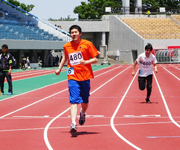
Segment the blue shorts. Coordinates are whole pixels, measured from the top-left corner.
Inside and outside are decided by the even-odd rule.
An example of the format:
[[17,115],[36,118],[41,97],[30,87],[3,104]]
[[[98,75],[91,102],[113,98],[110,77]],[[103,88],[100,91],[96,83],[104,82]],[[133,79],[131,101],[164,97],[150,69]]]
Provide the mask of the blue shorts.
[[71,104],[72,104],[88,103],[89,102],[89,98],[90,94],[89,95],[90,89],[90,80],[81,81],[69,80],[68,79],[69,93],[69,99]]

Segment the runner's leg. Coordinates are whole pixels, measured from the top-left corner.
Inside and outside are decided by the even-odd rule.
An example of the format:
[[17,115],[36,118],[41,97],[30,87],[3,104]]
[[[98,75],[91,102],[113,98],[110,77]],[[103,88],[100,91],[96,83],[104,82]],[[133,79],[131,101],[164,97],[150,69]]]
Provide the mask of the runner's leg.
[[138,76],[139,88],[140,90],[144,90],[145,88],[146,79],[147,78]]
[[77,109],[78,105],[76,104],[71,104],[70,108],[71,120],[73,123],[76,123],[77,113]]
[[4,82],[5,76],[3,72],[4,71],[0,71],[0,82],[1,92],[4,93]]
[[148,75],[150,76],[147,76],[147,98],[149,99],[151,94],[152,88],[152,75]]

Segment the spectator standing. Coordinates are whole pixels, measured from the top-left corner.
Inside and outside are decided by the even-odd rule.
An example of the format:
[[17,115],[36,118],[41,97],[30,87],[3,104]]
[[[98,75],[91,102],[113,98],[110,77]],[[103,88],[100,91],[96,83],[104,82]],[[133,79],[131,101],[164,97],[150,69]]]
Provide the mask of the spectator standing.
[[148,10],[147,13],[148,17],[150,17],[151,12]]
[[27,61],[27,65],[30,66],[30,61],[28,56],[26,60]]
[[3,96],[4,94],[4,84],[5,76],[8,82],[9,87],[8,90],[8,95],[12,95],[13,93],[12,86],[12,82],[11,73],[12,65],[13,59],[12,61],[12,56],[8,51],[8,46],[8,45],[6,44],[2,45],[2,51],[0,55],[0,82],[1,92]]

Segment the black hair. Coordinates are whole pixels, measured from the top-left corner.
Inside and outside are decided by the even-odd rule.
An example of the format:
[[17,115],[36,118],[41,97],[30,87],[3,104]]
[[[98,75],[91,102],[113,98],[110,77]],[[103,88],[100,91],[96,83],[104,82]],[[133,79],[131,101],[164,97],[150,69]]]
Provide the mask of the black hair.
[[5,48],[8,49],[8,45],[6,44],[5,44],[1,46],[3,47],[1,48]]
[[150,49],[152,52],[153,48],[152,45],[149,43],[147,43],[146,47],[145,45],[145,50]]
[[72,29],[76,29],[80,32],[78,33],[82,33],[82,30],[80,26],[76,25],[72,25],[69,29],[69,32],[70,34]]

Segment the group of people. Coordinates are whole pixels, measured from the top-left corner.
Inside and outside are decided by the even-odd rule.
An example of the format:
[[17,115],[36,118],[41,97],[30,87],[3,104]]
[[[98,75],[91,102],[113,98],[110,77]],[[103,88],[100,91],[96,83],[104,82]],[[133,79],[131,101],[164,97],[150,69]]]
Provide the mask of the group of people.
[[[81,104],[79,123],[81,125],[85,124],[86,113],[88,106],[89,102],[90,90],[90,79],[94,77],[92,69],[91,64],[96,63],[98,62],[97,57],[99,53],[92,43],[83,39],[81,39],[82,32],[81,28],[77,25],[74,25],[69,28],[69,32],[72,39],[72,41],[65,44],[64,47],[64,55],[59,66],[58,70],[55,71],[55,75],[59,75],[66,61],[68,61],[67,70],[68,81],[69,93],[70,108],[71,120],[70,132],[77,132],[77,126],[76,122],[77,114],[78,110],[77,109],[78,104]],[[153,48],[151,44],[147,44],[145,47],[145,52],[139,55],[137,59],[134,63],[132,73],[133,77],[135,74],[135,68],[138,62],[139,64],[139,78],[138,76],[139,88],[140,90],[144,90],[146,85],[147,91],[147,95],[145,101],[147,103],[151,103],[150,98],[152,87],[153,69],[152,64],[155,68],[155,72],[157,72],[157,64],[156,66],[157,61],[155,57],[151,52],[152,52]]]
[[56,25],[55,26],[61,29],[63,28],[59,25],[54,24]]
[[30,63],[29,57],[25,58],[23,55],[21,58],[20,68],[22,69],[26,69],[26,68],[30,69],[31,68]]
[[[94,77],[92,68],[91,64],[97,63],[98,60],[97,57],[99,54],[97,50],[91,42],[83,39],[81,39],[82,32],[81,27],[77,25],[74,25],[69,28],[69,32],[72,39],[72,41],[68,42],[63,46],[64,50],[64,55],[60,63],[58,68],[55,72],[56,76],[60,74],[65,63],[68,61],[67,70],[67,74],[69,91],[70,111],[71,116],[71,120],[70,133],[77,132],[77,126],[76,122],[78,109],[78,104],[81,104],[80,115],[79,120],[79,124],[82,125],[85,123],[86,113],[89,105],[90,87],[90,79]],[[156,72],[158,72],[156,63],[157,63],[155,56],[151,53],[153,49],[152,44],[147,44],[145,47],[145,52],[139,55],[137,59],[134,63],[132,73],[133,77],[135,74],[135,69],[137,64],[139,64],[139,72],[138,81],[140,90],[147,88],[147,95],[145,101],[147,103],[151,103],[150,98],[151,93],[152,89],[153,69],[153,64]],[[4,78],[6,77],[8,81],[9,85],[9,96],[12,92],[11,67],[12,57],[7,51],[8,48],[7,45],[2,45],[2,52],[0,55],[0,81],[1,91],[4,95]],[[5,59],[5,64],[4,62]]]

